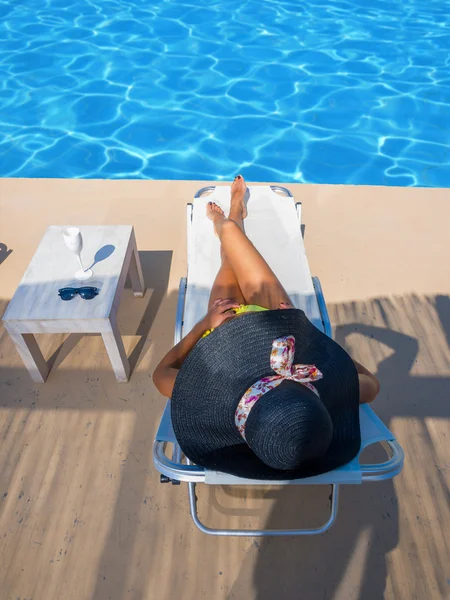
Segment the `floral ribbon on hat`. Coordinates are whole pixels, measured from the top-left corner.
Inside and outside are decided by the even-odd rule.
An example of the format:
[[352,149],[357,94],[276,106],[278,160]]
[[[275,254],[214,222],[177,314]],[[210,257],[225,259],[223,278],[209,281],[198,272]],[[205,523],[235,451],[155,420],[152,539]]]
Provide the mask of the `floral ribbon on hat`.
[[319,397],[319,393],[312,382],[322,379],[323,375],[314,365],[293,364],[295,353],[295,340],[294,336],[284,336],[273,341],[270,359],[270,366],[276,373],[276,375],[264,377],[259,380],[248,389],[240,400],[235,413],[235,423],[238,430],[245,441],[245,427],[248,416],[251,410],[256,403],[264,394],[278,386],[285,380],[290,380],[295,381],[304,385]]

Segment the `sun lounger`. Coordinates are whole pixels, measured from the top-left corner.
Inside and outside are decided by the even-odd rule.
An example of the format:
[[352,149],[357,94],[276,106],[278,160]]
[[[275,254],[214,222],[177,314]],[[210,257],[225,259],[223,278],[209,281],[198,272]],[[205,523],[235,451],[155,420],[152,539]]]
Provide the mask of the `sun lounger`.
[[[295,480],[277,481],[276,485],[295,485],[324,484],[331,485],[330,514],[325,524],[315,529],[263,530],[239,530],[211,529],[201,522],[198,515],[195,486],[199,483],[214,485],[274,485],[273,481],[250,480],[211,470],[192,464],[184,457],[173,432],[169,400],[166,405],[153,447],[154,464],[161,475],[161,481],[176,484],[187,481],[191,515],[196,526],[205,533],[215,535],[259,536],[304,535],[320,534],[330,528],[337,516],[339,485],[379,481],[392,478],[401,472],[404,458],[403,451],[393,435],[367,404],[360,407],[361,447],[359,455],[349,463],[333,471],[317,476]],[[297,307],[305,311],[312,323],[328,335],[332,335],[328,313],[319,280],[311,276],[301,232],[301,203],[296,203],[288,189],[277,186],[256,186],[250,188],[249,215],[245,222],[246,233],[273,269]],[[219,242],[206,215],[206,202],[213,200],[227,212],[230,200],[230,188],[226,186],[212,186],[198,191],[192,203],[187,206],[188,273],[180,282],[175,331],[175,344],[206,314],[211,287],[220,265]],[[359,458],[365,447],[380,442],[388,454],[387,460],[379,464],[360,464]],[[173,449],[168,457],[169,444]]]

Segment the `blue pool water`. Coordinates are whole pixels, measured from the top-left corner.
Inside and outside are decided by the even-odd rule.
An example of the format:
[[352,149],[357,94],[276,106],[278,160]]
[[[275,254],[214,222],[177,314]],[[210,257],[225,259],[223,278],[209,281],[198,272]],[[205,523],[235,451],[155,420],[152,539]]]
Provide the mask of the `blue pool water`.
[[166,179],[229,179],[241,171],[248,180],[301,182],[438,186],[450,186],[450,1],[441,0],[2,0],[0,7],[0,176],[26,177],[139,178]]

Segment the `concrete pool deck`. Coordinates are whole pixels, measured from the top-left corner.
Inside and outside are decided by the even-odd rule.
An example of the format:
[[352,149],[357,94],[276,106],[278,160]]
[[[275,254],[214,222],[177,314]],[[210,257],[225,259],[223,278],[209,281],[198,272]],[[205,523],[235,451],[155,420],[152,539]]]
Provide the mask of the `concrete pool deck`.
[[[450,595],[450,513],[448,504],[450,440],[450,195],[447,189],[395,188],[285,184],[302,203],[306,245],[312,273],[321,279],[337,341],[379,376],[383,389],[373,408],[395,433],[406,453],[405,471],[391,482],[342,487],[338,520],[327,534],[311,538],[212,538],[199,533],[189,517],[186,486],[161,485],[152,464],[151,445],[165,401],[152,386],[150,374],[172,342],[177,290],[180,277],[186,274],[185,206],[197,189],[210,182],[178,181],[115,181],[0,179],[0,316],[5,310],[48,224],[133,224],[148,290],[144,299],[134,298],[130,289],[125,290],[118,319],[133,372],[129,384],[117,384],[100,337],[85,336],[68,355],[66,346],[56,353],[65,336],[40,337],[41,348],[55,366],[45,385],[33,384],[2,325],[0,331],[0,600],[93,600],[302,599],[441,599]],[[286,526],[287,521],[310,527],[322,520],[327,508],[327,488],[254,488],[245,501],[241,488],[198,488],[199,504],[206,521],[221,526]]]

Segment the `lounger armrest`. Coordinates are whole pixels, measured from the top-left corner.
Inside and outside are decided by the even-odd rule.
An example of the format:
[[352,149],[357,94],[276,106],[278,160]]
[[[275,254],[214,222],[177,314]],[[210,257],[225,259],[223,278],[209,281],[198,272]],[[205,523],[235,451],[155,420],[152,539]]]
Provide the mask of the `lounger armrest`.
[[388,456],[388,460],[382,463],[374,464],[360,464],[362,482],[367,481],[378,481],[392,478],[402,471],[404,460],[404,454],[400,445],[393,434],[380,419],[369,405],[365,404],[360,406],[361,452],[366,448],[372,444],[381,443]]
[[332,338],[332,329],[327,307],[325,301],[323,292],[319,278],[314,276],[312,278],[314,289],[315,291],[323,326],[323,330],[326,335]]
[[155,438],[155,440],[159,442],[172,443],[177,443],[176,437],[172,427],[171,414],[171,404],[170,400],[167,400],[166,404]]
[[[165,475],[172,480],[201,482],[205,480],[205,471],[202,467],[198,467],[193,465],[187,465],[182,463],[182,453],[175,436],[172,425],[171,416],[171,403],[168,399],[153,445],[153,461],[156,468],[161,474]],[[168,443],[173,444],[173,449],[172,458],[169,458],[166,453],[166,448]]]
[[362,478],[362,482],[369,481],[379,481],[391,479],[397,475],[402,471],[404,462],[404,453],[399,443],[395,439],[381,442],[389,457],[389,459],[383,463],[377,464],[364,464],[360,465]]
[[182,340],[183,317],[184,312],[185,302],[187,283],[187,278],[184,277],[180,279],[178,298],[177,304],[175,325],[174,336],[174,345],[178,344]]
[[193,465],[188,465],[177,462],[169,458],[165,452],[167,442],[155,440],[153,444],[153,461],[155,466],[158,471],[172,480],[187,482],[205,482],[205,472],[204,468]]

